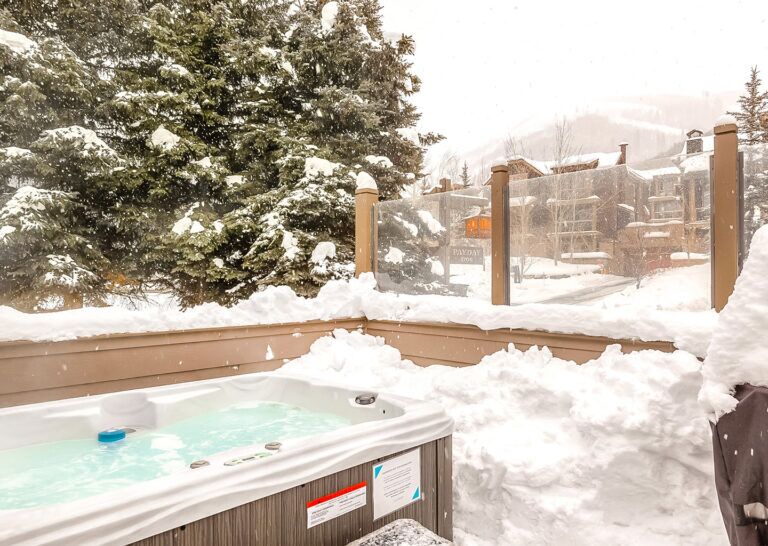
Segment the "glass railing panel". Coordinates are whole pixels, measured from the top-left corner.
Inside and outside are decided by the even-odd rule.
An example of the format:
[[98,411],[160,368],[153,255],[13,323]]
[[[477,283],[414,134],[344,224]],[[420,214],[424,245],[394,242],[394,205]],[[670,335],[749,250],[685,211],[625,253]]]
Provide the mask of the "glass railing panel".
[[743,178],[743,211],[744,215],[743,234],[743,245],[745,256],[748,255],[750,243],[754,234],[759,228],[768,223],[768,142],[763,144],[741,145],[740,150],[743,160],[742,166]]
[[704,310],[710,306],[710,212],[709,193],[710,153],[677,156],[612,167],[585,170],[510,182],[510,218],[511,300],[513,304],[530,302],[650,308]]
[[381,290],[409,294],[431,294],[463,296],[490,301],[491,285],[490,251],[491,235],[490,187],[473,187],[456,191],[423,195],[380,203],[376,209],[378,228],[377,250],[375,255],[378,285]]

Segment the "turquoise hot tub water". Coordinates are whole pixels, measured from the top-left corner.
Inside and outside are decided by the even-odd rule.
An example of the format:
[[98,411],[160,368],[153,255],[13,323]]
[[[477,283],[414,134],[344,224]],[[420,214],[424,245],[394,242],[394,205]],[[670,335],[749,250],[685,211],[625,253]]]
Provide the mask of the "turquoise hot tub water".
[[98,442],[96,437],[44,443],[0,452],[0,510],[24,509],[75,500],[168,475],[188,468],[191,463],[217,453],[249,445],[262,446],[269,442],[309,436],[338,429],[352,424],[349,420],[338,415],[311,411],[292,405],[270,402],[249,402],[237,404],[182,420],[158,429],[138,431],[117,442],[107,444]]

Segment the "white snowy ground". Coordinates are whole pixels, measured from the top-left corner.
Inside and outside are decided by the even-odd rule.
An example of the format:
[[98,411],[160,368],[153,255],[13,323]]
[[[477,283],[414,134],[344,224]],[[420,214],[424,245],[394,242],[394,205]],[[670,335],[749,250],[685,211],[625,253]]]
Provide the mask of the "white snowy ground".
[[632,307],[638,310],[699,311],[708,311],[711,307],[711,291],[710,286],[711,264],[705,264],[660,270],[642,279],[640,289],[636,288],[634,283],[619,292],[599,298],[591,305],[607,308]]
[[[552,259],[536,258],[526,269],[523,283],[511,283],[511,304],[545,302],[569,303],[569,295],[578,294],[577,303],[607,308],[632,306],[642,310],[705,311],[710,308],[710,264],[659,270],[643,278],[639,290],[634,279],[615,275],[599,273],[599,266],[561,263],[555,265]],[[490,263],[484,271],[480,265],[451,265],[451,283],[468,285],[468,297],[490,302],[491,286]]]
[[699,361],[682,350],[672,354],[648,351],[626,355],[611,347],[598,359],[581,366],[552,357],[548,350],[531,349],[524,354],[512,348],[485,358],[478,366],[463,368],[436,366],[422,368],[401,359],[399,352],[379,339],[356,332],[336,331],[333,337],[320,338],[306,355],[283,366],[283,371],[439,402],[455,420],[454,447],[454,487],[456,543],[463,546],[491,546],[541,544],[593,545],[598,544],[647,545],[727,545],[713,486],[711,444],[708,422],[696,399],[701,380]]
[[[546,258],[530,258],[531,262],[525,267],[525,277],[522,283],[511,283],[511,303],[516,304],[539,302],[563,296],[573,292],[589,288],[597,288],[621,279],[620,277],[596,273],[600,266],[590,265],[569,264],[561,262],[556,265],[553,260]],[[487,258],[485,271],[481,265],[451,265],[451,283],[468,285],[467,296],[490,302],[491,288],[491,271],[490,258]]]

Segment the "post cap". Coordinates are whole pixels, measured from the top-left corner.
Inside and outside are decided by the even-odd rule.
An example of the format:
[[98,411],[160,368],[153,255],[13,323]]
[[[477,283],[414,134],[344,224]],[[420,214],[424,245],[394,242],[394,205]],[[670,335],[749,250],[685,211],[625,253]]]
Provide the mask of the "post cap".
[[363,194],[379,195],[378,189],[376,188],[356,188],[355,193],[355,195],[365,195]]
[[728,114],[723,114],[716,120],[714,132],[717,134],[728,133],[737,131],[737,122],[736,118],[732,115]]
[[738,129],[736,124],[727,124],[715,126],[714,131],[715,135],[725,134],[732,133],[736,133]]
[[507,164],[499,164],[491,167],[491,171],[492,173],[501,172],[508,172],[509,168]]

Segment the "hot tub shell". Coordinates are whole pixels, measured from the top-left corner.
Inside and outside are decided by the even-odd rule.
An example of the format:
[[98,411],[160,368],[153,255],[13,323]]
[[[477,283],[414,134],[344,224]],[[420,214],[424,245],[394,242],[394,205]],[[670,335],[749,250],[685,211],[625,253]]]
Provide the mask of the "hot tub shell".
[[[208,465],[71,502],[22,510],[0,511],[0,544],[16,545],[71,544],[212,545],[259,545],[289,546],[345,544],[403,516],[414,519],[443,537],[452,538],[451,437],[453,422],[438,405],[380,393],[372,405],[357,405],[355,398],[366,391],[278,373],[261,373],[0,410],[0,450],[59,440],[88,437],[106,428],[129,426],[153,428],[234,403],[253,400],[281,402],[319,411],[332,412],[348,418],[353,424],[329,433],[286,441],[273,456],[231,464],[264,450],[264,446],[249,446],[207,457]],[[371,481],[374,463],[419,448],[422,498],[374,522]],[[365,506],[311,528],[307,528],[307,502],[365,481],[368,485]]]

